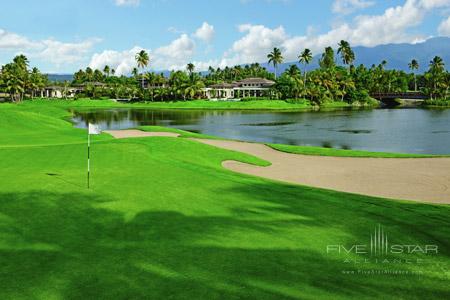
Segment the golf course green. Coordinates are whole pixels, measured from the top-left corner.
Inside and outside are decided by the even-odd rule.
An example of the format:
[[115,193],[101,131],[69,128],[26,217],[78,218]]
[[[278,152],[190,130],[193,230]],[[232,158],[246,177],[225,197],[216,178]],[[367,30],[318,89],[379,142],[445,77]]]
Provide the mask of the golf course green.
[[[184,138],[162,137],[115,139],[105,133],[91,137],[91,190],[86,188],[87,131],[73,127],[67,120],[70,105],[46,101],[26,102],[19,104],[0,104],[0,299],[430,299],[446,299],[450,292],[449,278],[450,246],[450,206],[383,199],[288,184],[235,173],[222,168],[221,161],[234,160],[265,166],[269,163],[252,156],[222,149]],[[384,257],[354,252],[352,245],[369,244],[374,230],[382,227],[391,244],[410,245],[415,247],[403,247],[402,253],[388,253]],[[422,252],[426,245],[434,245],[438,251]],[[336,251],[336,245],[344,245],[346,250]]]

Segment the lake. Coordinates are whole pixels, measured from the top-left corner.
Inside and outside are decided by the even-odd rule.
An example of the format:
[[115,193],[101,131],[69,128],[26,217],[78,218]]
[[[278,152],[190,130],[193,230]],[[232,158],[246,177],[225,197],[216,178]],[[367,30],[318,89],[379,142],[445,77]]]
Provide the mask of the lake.
[[101,129],[122,129],[131,128],[143,125],[156,125],[176,128],[194,132],[247,141],[296,145],[306,145],[348,149],[410,153],[437,154],[450,154],[450,110],[432,110],[412,108],[406,109],[339,110],[324,111],[286,112],[260,111],[186,110],[117,109],[100,109],[94,110],[72,111],[75,127],[86,128],[89,122],[100,124]]

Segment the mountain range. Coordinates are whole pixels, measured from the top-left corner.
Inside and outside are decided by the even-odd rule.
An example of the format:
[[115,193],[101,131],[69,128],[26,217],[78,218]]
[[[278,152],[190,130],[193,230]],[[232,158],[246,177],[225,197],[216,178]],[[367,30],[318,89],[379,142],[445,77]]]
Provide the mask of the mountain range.
[[[412,59],[416,59],[419,63],[419,72],[421,73],[427,70],[430,60],[435,56],[440,56],[446,64],[446,68],[450,70],[450,37],[435,37],[420,43],[411,44],[405,43],[380,45],[373,47],[358,46],[353,48],[356,58],[354,62],[355,66],[363,64],[369,67],[373,64],[378,64],[385,59],[387,62],[386,69],[396,69],[405,71],[409,71],[408,64]],[[72,81],[73,75],[71,74],[48,74],[50,81]],[[278,72],[281,73],[291,65],[295,64],[303,69],[303,66],[296,62],[286,62],[278,66]],[[314,56],[313,60],[308,67],[308,71],[317,68],[321,53]],[[273,66],[266,63],[260,64],[265,67],[270,71],[274,71]],[[337,64],[341,63],[339,58],[336,54]],[[166,75],[170,72],[168,71],[161,71]]]
[[[387,61],[386,69],[395,69],[409,72],[408,65],[412,59],[416,59],[419,64],[419,74],[427,70],[430,62],[434,56],[440,56],[446,64],[446,68],[450,69],[450,37],[435,37],[420,43],[412,44],[405,43],[380,45],[373,47],[364,47],[362,46],[352,47],[356,58],[353,64],[356,66],[362,64],[369,67],[373,64],[379,65],[383,60]],[[305,67],[297,62],[287,62],[278,66],[278,73],[282,72],[291,65],[295,64],[303,69]],[[321,53],[314,56],[313,61],[306,67],[310,70],[317,68]],[[274,70],[273,66],[263,62],[262,66],[266,67],[270,71]],[[336,52],[336,59],[338,64],[342,63]]]

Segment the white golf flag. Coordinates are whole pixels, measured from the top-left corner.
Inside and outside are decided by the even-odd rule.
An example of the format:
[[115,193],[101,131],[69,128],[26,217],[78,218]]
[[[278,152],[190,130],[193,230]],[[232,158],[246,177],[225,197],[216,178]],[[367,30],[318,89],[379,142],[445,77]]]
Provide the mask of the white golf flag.
[[89,123],[89,127],[88,125],[89,130],[89,134],[92,135],[96,135],[101,134],[101,131],[99,126],[98,125]]

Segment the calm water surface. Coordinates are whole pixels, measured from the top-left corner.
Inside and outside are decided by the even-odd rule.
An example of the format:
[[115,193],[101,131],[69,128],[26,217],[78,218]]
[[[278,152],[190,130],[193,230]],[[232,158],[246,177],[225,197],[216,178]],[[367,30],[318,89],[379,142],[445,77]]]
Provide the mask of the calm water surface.
[[450,154],[450,110],[397,109],[352,110],[330,111],[288,112],[221,111],[165,110],[131,109],[102,109],[86,111],[73,111],[73,119],[77,127],[86,128],[89,121],[100,125],[102,129],[123,129],[135,127],[142,125],[157,125],[170,127],[227,138],[258,142],[277,143],[295,145],[307,145],[348,149],[411,153]]

